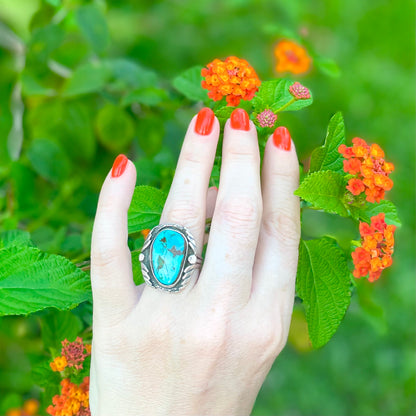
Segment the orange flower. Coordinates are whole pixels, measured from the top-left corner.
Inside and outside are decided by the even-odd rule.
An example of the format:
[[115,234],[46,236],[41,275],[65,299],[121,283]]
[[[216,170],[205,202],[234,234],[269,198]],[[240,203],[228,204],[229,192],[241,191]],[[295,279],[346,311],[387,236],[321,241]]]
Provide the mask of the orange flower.
[[209,90],[208,96],[215,101],[220,101],[225,95],[228,106],[238,106],[241,99],[246,100],[251,100],[257,91],[261,83],[256,73],[246,60],[231,56],[223,61],[216,59],[207,65],[207,68],[202,68],[201,75],[205,78],[201,83],[202,87]]
[[394,165],[384,161],[384,151],[376,144],[369,145],[362,139],[357,137],[352,140],[354,146],[348,147],[344,144],[339,146],[338,150],[346,160],[343,161],[344,171],[355,176],[348,183],[347,189],[354,195],[359,195],[365,191],[366,200],[370,202],[380,202],[384,197],[384,193],[393,187],[393,182],[388,176],[394,169]]
[[47,413],[53,416],[86,416],[90,415],[89,402],[89,377],[85,377],[83,381],[79,386],[70,382],[70,380],[66,378],[61,381],[61,395],[55,395],[52,400],[52,404],[46,409]]
[[51,369],[55,372],[59,372],[64,370],[68,364],[67,360],[65,356],[58,356],[60,357],[56,357],[50,364]]
[[35,399],[27,399],[24,404],[22,408],[16,408],[10,409],[6,412],[6,416],[35,416],[37,413],[39,409],[39,401]]
[[384,212],[371,218],[371,225],[361,221],[359,227],[361,238],[361,246],[356,248],[351,254],[355,268],[353,272],[354,277],[359,278],[369,275],[368,281],[372,282],[376,280],[380,277],[382,270],[392,265],[392,255],[394,251],[394,238],[395,226],[386,224]]
[[141,233],[144,238],[145,239],[146,239],[150,231],[150,229],[145,229],[141,231]]
[[289,72],[295,74],[301,74],[305,73],[310,69],[312,61],[305,48],[290,40],[281,40],[276,46],[274,50],[274,54],[277,60],[276,69],[279,72]]

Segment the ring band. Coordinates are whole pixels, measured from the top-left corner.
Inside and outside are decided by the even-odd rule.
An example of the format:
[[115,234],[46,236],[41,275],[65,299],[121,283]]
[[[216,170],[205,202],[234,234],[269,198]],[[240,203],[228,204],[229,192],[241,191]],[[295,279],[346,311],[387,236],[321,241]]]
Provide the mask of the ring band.
[[202,259],[196,253],[196,243],[194,238],[186,227],[176,224],[163,224],[155,227],[150,231],[146,239],[139,257],[142,273],[145,281],[149,286],[169,292],[177,292],[183,289],[189,282],[193,271],[201,267]]

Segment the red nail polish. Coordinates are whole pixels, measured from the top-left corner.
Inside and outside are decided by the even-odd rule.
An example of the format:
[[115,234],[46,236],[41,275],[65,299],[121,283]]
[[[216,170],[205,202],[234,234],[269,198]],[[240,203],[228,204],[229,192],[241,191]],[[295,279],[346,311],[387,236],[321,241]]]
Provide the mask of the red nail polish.
[[230,120],[231,127],[234,129],[239,130],[249,131],[250,130],[249,117],[247,113],[244,109],[238,108],[231,113]]
[[211,132],[213,128],[214,120],[214,115],[213,111],[209,108],[205,107],[200,110],[197,116],[196,122],[195,125],[195,132],[201,135],[209,135]]
[[287,128],[283,126],[280,126],[274,131],[273,136],[273,142],[276,147],[281,149],[284,150],[289,151],[291,148],[291,137],[289,132]]
[[113,178],[120,177],[124,172],[127,166],[128,160],[128,159],[125,155],[121,154],[119,155],[118,155],[113,164],[112,170],[111,174]]

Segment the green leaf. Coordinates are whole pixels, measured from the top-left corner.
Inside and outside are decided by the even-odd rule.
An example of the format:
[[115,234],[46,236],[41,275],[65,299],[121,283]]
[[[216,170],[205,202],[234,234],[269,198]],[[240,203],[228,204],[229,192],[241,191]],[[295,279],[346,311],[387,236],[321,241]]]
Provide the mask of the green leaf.
[[314,65],[323,73],[334,78],[338,78],[341,74],[341,71],[336,62],[331,59],[325,58],[315,58],[314,61]]
[[207,93],[209,92],[201,87],[201,82],[203,78],[201,74],[202,66],[195,66],[180,74],[180,75],[173,79],[172,83],[175,89],[184,95],[189,99],[195,101],[206,101],[208,98]]
[[330,170],[342,173],[343,171],[343,156],[338,152],[338,148],[341,144],[345,144],[345,131],[344,120],[341,112],[337,112],[331,119],[329,123],[325,140],[324,145],[315,149],[312,153],[310,165],[310,172],[325,170]]
[[95,122],[96,130],[98,138],[102,145],[108,149],[115,152],[119,152],[129,145],[133,138],[135,133],[135,126],[131,117],[121,108],[112,104],[108,104],[101,108],[96,117]]
[[114,78],[123,84],[127,87],[136,89],[156,87],[158,78],[155,72],[144,67],[130,60],[121,58],[109,59],[105,61],[111,70]]
[[128,213],[128,233],[134,233],[146,229],[150,229],[159,224],[160,217],[162,212],[167,195],[159,189],[148,186],[137,186],[135,189],[130,207]]
[[345,314],[350,302],[350,274],[344,252],[338,246],[334,239],[326,237],[315,240],[300,240],[299,261],[296,284],[297,293],[304,303],[309,334],[314,348],[319,348],[326,344],[335,333]]
[[345,195],[347,182],[345,176],[333,171],[319,171],[308,175],[304,178],[299,187],[294,193],[299,196],[304,200],[312,204],[315,209],[321,209],[330,213],[335,213],[344,216],[348,216],[349,214],[347,209],[344,204],[343,200]]
[[378,203],[372,203],[366,202],[363,208],[357,209],[351,208],[350,210],[354,218],[369,223],[371,222],[371,217],[375,216],[383,212],[385,213],[385,220],[387,224],[392,224],[397,226],[401,226],[401,222],[398,215],[396,206],[390,201],[386,200],[382,200]]
[[58,144],[47,139],[36,139],[31,144],[27,153],[29,159],[35,171],[42,177],[54,183],[61,182],[68,176],[70,169],[69,161],[66,155]]
[[61,348],[61,341],[68,339],[71,343],[79,335],[83,328],[83,325],[81,319],[70,311],[65,311],[51,310],[48,314],[40,319],[40,323],[42,332],[42,337],[45,350],[52,348],[59,351]]
[[28,48],[28,61],[31,62],[43,63],[49,58],[50,54],[60,46],[65,37],[64,31],[57,25],[53,24],[49,24],[49,25],[35,29],[29,43]]
[[30,74],[25,72],[24,71],[21,75],[22,91],[25,96],[51,96],[55,95],[55,91],[53,89],[45,87],[39,83],[37,79]]
[[91,4],[80,7],[76,12],[76,20],[83,34],[92,47],[97,53],[101,53],[105,51],[109,45],[110,41],[110,36],[105,17],[97,7]]
[[145,152],[147,156],[153,156],[161,150],[163,138],[165,134],[165,129],[164,124],[160,123],[160,119],[155,115],[150,115],[145,118],[140,120],[138,124],[137,131],[138,142],[140,146]]
[[[282,111],[297,111],[312,104],[313,100],[312,93],[310,99],[293,100],[293,96],[289,93],[289,88],[294,82],[287,79],[277,79],[279,80],[266,81],[262,82],[257,93],[253,99],[254,110],[256,113],[260,113],[266,109],[270,109],[275,112]],[[293,102],[282,110],[282,107],[293,101]]]
[[141,269],[141,264],[139,260],[139,252],[136,251],[131,253],[132,268],[133,274],[134,283],[137,285],[144,283],[144,280]]
[[30,238],[30,234],[26,231],[18,229],[14,229],[16,230],[12,230],[0,232],[0,249],[4,248],[8,248],[16,246],[31,246],[32,244]]
[[73,73],[66,83],[63,90],[63,97],[69,97],[96,92],[102,89],[111,76],[111,72],[107,66],[99,62],[91,62],[79,66]]
[[133,103],[138,103],[150,106],[156,106],[168,98],[166,91],[162,89],[152,87],[143,88],[134,90],[128,93],[122,98],[121,105],[125,106],[129,105]]
[[27,314],[50,307],[64,310],[72,308],[91,297],[89,276],[64,257],[46,254],[33,247],[19,246],[0,250],[0,315],[14,315]]

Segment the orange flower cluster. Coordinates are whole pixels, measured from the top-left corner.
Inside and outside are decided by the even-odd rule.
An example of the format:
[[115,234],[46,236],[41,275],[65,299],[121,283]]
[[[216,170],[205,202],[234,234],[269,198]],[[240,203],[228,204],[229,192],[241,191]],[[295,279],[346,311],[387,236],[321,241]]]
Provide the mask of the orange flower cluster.
[[339,146],[338,150],[346,160],[344,160],[344,171],[356,177],[349,180],[347,188],[353,195],[359,195],[364,191],[368,202],[380,202],[384,197],[385,192],[391,189],[393,185],[393,181],[389,178],[389,174],[394,170],[394,165],[385,161],[383,150],[376,144],[369,145],[362,139],[357,137],[352,140],[354,146],[348,147],[343,144]]
[[63,371],[67,367],[73,367],[76,369],[83,369],[83,362],[87,356],[91,353],[91,344],[84,344],[82,338],[79,337],[78,336],[74,342],[69,342],[66,338],[62,343],[61,356],[55,358],[50,364],[53,371]]
[[354,277],[359,278],[369,275],[368,281],[372,282],[376,280],[380,277],[381,272],[392,264],[392,256],[394,249],[394,234],[396,227],[393,225],[387,225],[385,221],[385,214],[381,213],[371,218],[371,224],[360,222],[359,228],[361,236],[361,246],[356,248],[352,255],[352,257],[355,268],[353,272]]
[[52,400],[52,404],[46,410],[49,415],[56,416],[89,416],[91,415],[89,407],[89,377],[85,377],[83,381],[79,386],[70,382],[70,380],[66,378],[61,381],[61,395],[55,395]]
[[6,412],[6,416],[35,416],[37,413],[39,409],[39,404],[38,400],[34,399],[27,399],[24,404],[22,408],[14,408],[10,409]]
[[279,72],[289,72],[295,74],[301,74],[305,73],[310,69],[312,61],[305,48],[290,40],[282,40],[275,46],[274,53],[277,60],[276,69]]
[[205,78],[201,83],[202,87],[209,90],[208,96],[215,101],[220,101],[225,95],[228,106],[238,106],[241,99],[246,100],[251,100],[257,92],[261,82],[255,71],[246,60],[231,56],[223,61],[216,59],[207,65],[207,68],[202,68],[201,75]]

